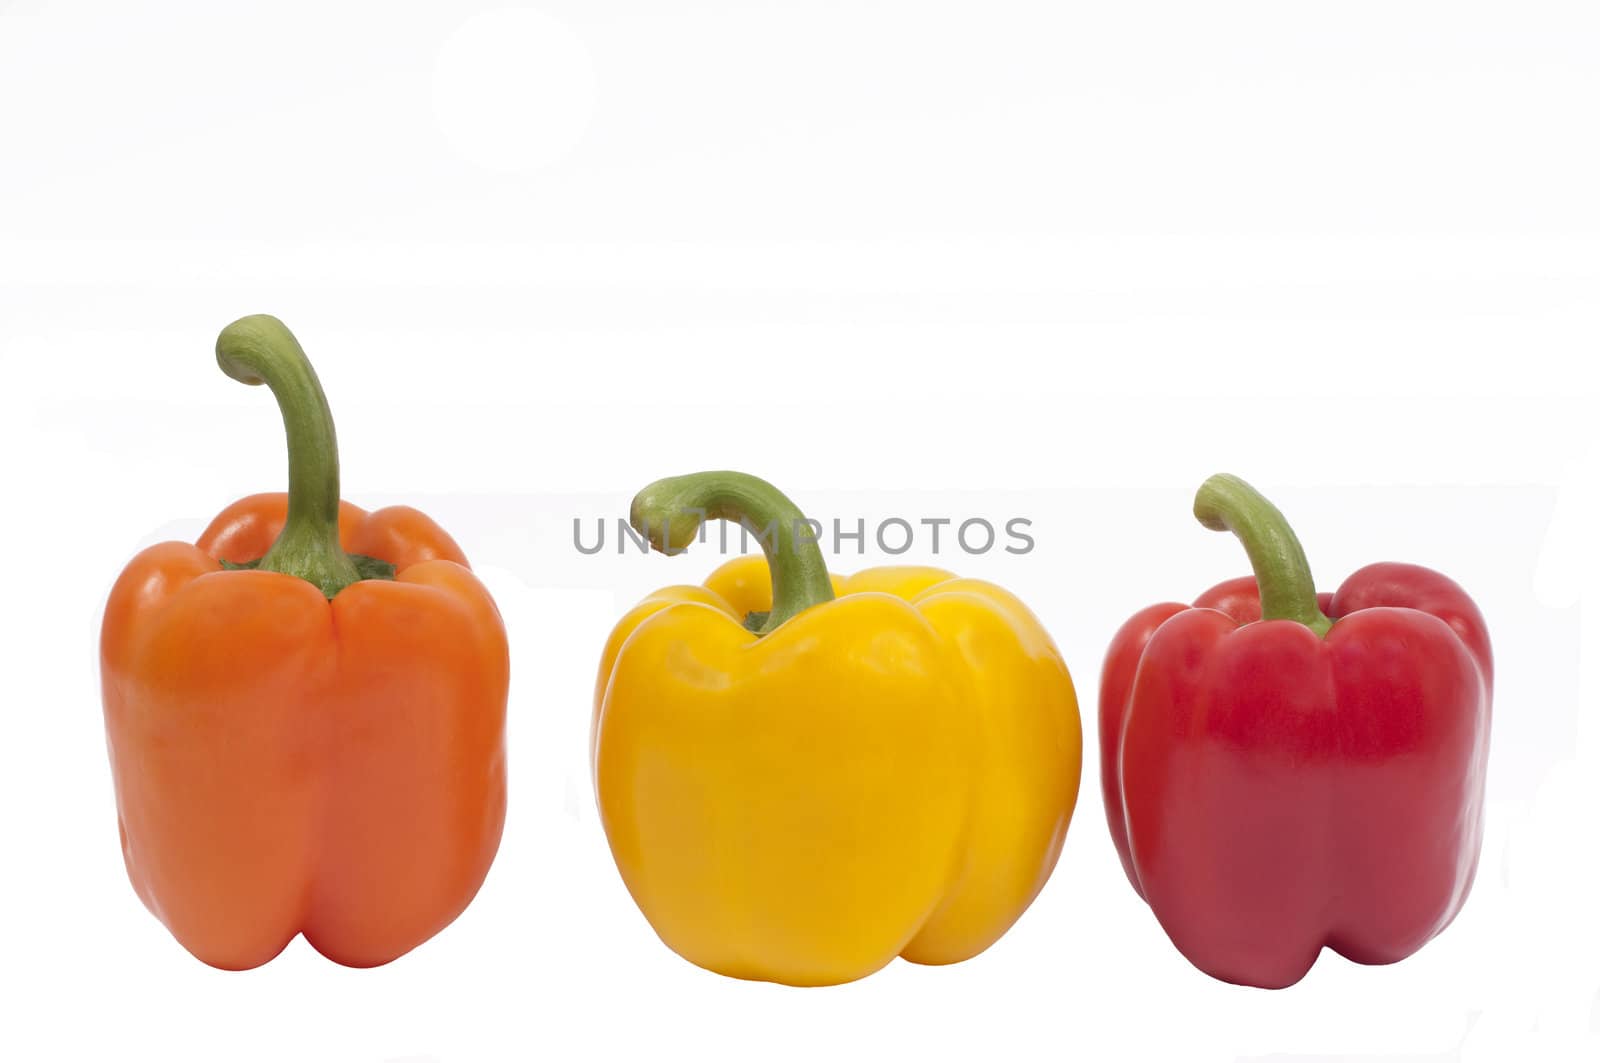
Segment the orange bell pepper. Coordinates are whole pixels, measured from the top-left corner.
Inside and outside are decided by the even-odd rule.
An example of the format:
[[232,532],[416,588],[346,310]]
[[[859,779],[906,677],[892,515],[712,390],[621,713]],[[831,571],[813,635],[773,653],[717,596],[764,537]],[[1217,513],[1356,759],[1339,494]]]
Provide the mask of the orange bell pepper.
[[218,363],[236,380],[270,385],[283,411],[290,453],[290,491],[245,498],[222,511],[195,545],[166,541],[138,554],[115,583],[106,608],[101,643],[103,702],[125,865],[138,896],[190,953],[218,968],[246,969],[268,962],[300,932],[323,955],[349,966],[372,966],[392,961],[447,926],[475,896],[499,847],[505,810],[504,720],[508,685],[508,648],[500,613],[453,540],[427,516],[404,506],[367,513],[340,500],[334,429],[320,385],[294,337],[274,318],[258,315],[232,324],[218,338]]

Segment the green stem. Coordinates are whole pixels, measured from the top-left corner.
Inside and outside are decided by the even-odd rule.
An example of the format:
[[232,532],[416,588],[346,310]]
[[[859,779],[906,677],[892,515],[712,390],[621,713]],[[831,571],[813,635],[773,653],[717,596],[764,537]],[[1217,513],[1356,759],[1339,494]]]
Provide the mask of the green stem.
[[299,577],[315,584],[330,600],[347,585],[361,580],[355,561],[340,547],[338,523],[340,492],[338,457],[334,425],[325,394],[300,344],[281,321],[269,315],[253,315],[231,323],[219,335],[216,346],[218,364],[229,377],[250,385],[267,384],[280,407],[288,443],[289,479],[287,518],[281,533],[256,567]]
[[737,522],[755,531],[768,561],[772,583],[772,610],[755,632],[763,636],[807,608],[833,600],[835,596],[822,552],[798,506],[770,484],[749,474],[727,471],[712,471],[662,479],[645,487],[632,501],[629,524],[657,550],[670,555],[683,552],[695,538],[704,520],[719,519]]
[[1318,607],[1315,585],[1303,548],[1281,512],[1249,484],[1233,475],[1219,474],[1206,479],[1195,496],[1194,515],[1205,527],[1218,531],[1231,531],[1245,547],[1257,581],[1263,620],[1287,619],[1306,625],[1322,637],[1334,624]]

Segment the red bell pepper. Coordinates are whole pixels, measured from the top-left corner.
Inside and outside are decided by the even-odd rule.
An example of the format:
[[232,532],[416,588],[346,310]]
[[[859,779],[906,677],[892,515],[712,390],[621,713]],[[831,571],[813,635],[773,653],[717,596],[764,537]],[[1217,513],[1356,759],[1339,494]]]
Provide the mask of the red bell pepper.
[[1450,923],[1469,892],[1479,853],[1492,686],[1492,653],[1481,613],[1457,583],[1416,565],[1380,563],[1356,571],[1333,595],[1317,596],[1302,547],[1280,512],[1250,486],[1232,476],[1214,476],[1197,493],[1194,514],[1208,529],[1233,531],[1245,547],[1256,576],[1220,583],[1189,607],[1169,602],[1140,611],[1115,635],[1105,663],[1099,696],[1103,791],[1111,831],[1128,876],[1175,945],[1196,967],[1222,980],[1267,988],[1287,987],[1304,977],[1324,945],[1359,963],[1389,963],[1410,955]]

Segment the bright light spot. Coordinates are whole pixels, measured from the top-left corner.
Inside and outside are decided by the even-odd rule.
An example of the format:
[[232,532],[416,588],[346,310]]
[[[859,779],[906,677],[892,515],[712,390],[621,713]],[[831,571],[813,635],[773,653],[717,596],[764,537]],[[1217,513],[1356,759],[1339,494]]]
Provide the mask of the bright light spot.
[[478,13],[460,26],[444,43],[437,58],[433,82],[433,107],[440,129],[451,147],[462,157],[489,170],[504,173],[528,172],[562,160],[574,150],[590,123],[595,107],[596,87],[592,59],[582,40],[566,25],[536,10],[508,8]]

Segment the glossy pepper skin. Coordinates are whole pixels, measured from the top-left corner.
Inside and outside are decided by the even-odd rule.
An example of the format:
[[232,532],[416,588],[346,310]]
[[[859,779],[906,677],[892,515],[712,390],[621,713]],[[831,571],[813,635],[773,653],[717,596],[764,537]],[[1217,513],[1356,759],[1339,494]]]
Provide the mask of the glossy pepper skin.
[[[365,968],[393,960],[450,924],[475,895],[496,853],[505,811],[504,719],[508,678],[507,645],[499,612],[453,540],[428,517],[405,506],[368,513],[339,499],[330,419],[325,440],[309,430],[325,420],[325,407],[307,418],[300,407],[319,404],[321,390],[292,337],[275,319],[260,317],[235,322],[218,340],[219,359],[233,376],[274,385],[291,439],[291,492],[243,498],[219,514],[195,545],[171,541],[147,548],[128,565],[110,593],[100,639],[103,702],[124,859],[133,886],[145,904],[195,957],[222,969],[247,969],[272,960],[297,933],[336,962]],[[350,554],[376,575],[337,585]],[[223,566],[261,560],[253,571]]]
[[861,978],[900,956],[922,964],[952,963],[977,955],[1007,931],[1041,889],[1055,865],[1075,801],[1081,765],[1081,730],[1070,676],[1048,635],[1022,603],[1001,588],[930,567],[876,567],[846,578],[828,575],[815,544],[797,546],[789,530],[799,511],[769,485],[739,473],[707,473],[658,482],[635,500],[633,525],[668,553],[687,546],[703,515],[754,519],[758,531],[777,513],[782,529],[768,554],[729,561],[700,586],[671,587],[652,595],[622,619],[605,647],[596,688],[593,753],[597,799],[609,842],[626,887],[662,940],[686,959],[723,975],[801,985],[835,984]]
[[1196,499],[1196,515],[1210,528],[1235,531],[1245,544],[1257,575],[1220,584],[1188,607],[1170,603],[1148,607],[1124,624],[1110,647],[1102,675],[1100,713],[1103,790],[1110,829],[1128,877],[1180,951],[1198,968],[1222,980],[1266,988],[1288,987],[1305,975],[1324,945],[1359,963],[1384,964],[1408,957],[1451,922],[1468,894],[1480,849],[1493,661],[1483,617],[1464,591],[1445,576],[1417,565],[1380,563],[1361,568],[1333,594],[1316,596],[1299,543],[1277,510],[1236,477],[1209,479]]

